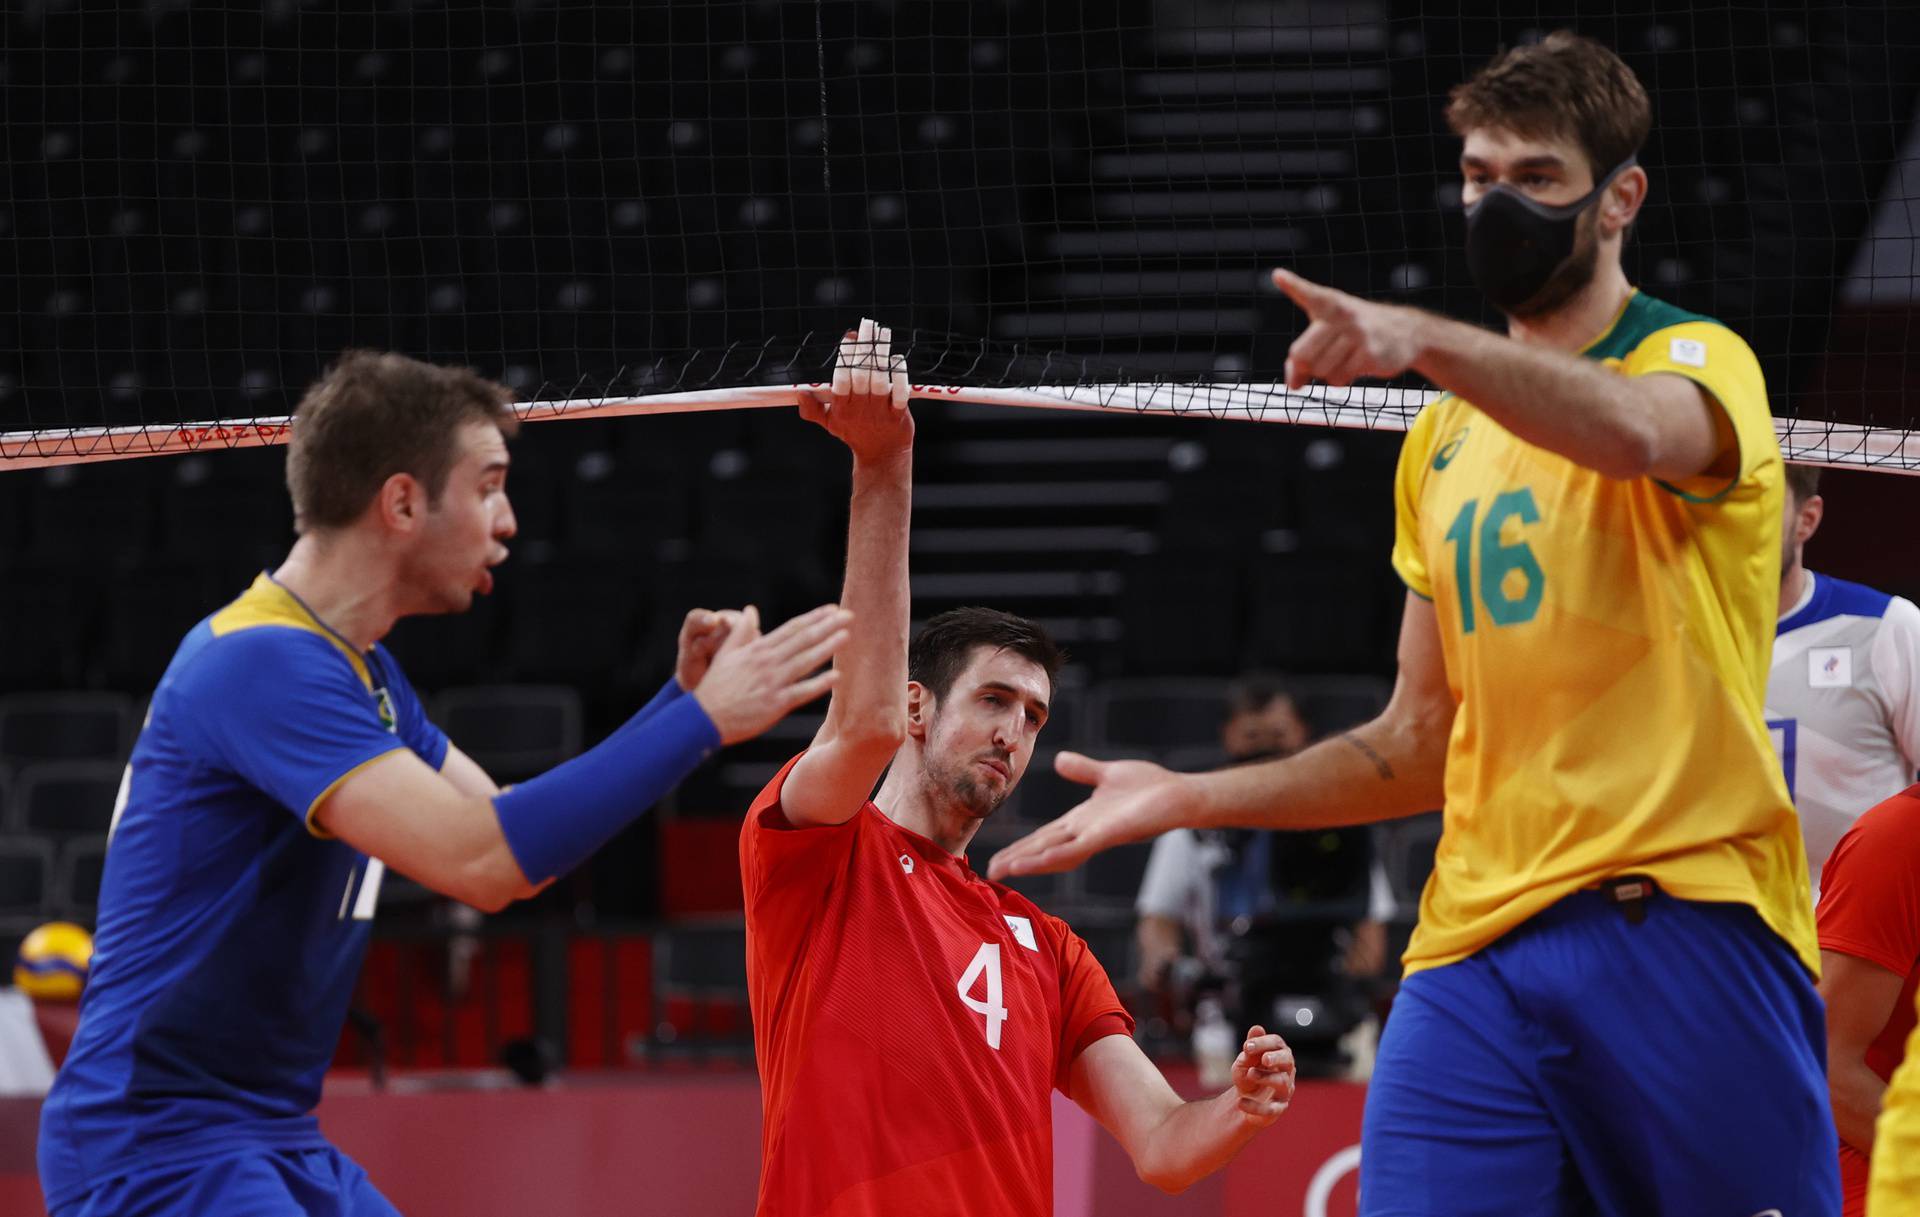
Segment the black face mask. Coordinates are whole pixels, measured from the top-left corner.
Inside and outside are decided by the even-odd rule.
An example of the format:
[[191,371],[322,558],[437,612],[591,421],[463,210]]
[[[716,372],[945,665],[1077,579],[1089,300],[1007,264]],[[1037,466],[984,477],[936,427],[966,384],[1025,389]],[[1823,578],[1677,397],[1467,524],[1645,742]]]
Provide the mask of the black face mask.
[[1467,258],[1474,281],[1491,303],[1507,315],[1528,315],[1527,305],[1546,287],[1574,253],[1579,218],[1620,174],[1637,163],[1631,156],[1608,173],[1592,190],[1570,203],[1559,206],[1542,205],[1507,185],[1492,186],[1466,210]]

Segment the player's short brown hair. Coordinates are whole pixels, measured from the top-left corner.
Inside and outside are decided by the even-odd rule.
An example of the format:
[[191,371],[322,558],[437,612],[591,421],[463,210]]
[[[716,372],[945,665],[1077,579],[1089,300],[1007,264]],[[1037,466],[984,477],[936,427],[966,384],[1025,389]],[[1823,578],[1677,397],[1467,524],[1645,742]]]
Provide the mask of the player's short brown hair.
[[944,698],[969,662],[976,647],[986,647],[995,650],[1009,650],[1042,666],[1051,684],[1065,660],[1065,652],[1038,623],[1006,612],[982,607],[965,607],[949,610],[929,619],[909,645],[908,678],[926,687],[938,698]]
[[1785,467],[1785,481],[1790,498],[1796,505],[1802,504],[1819,493],[1821,470],[1819,466],[1789,463]]
[[286,475],[298,533],[346,525],[362,514],[389,477],[404,471],[426,487],[430,503],[437,503],[457,455],[455,436],[468,422],[490,422],[509,438],[519,429],[509,390],[466,369],[437,366],[397,354],[349,350],[305,393],[295,412],[289,440]]
[[1586,153],[1595,182],[1642,148],[1651,127],[1651,105],[1645,89],[1631,69],[1605,45],[1562,29],[1533,44],[1504,49],[1474,75],[1451,90],[1445,116],[1452,130],[1463,137],[1473,130],[1496,128],[1533,138],[1569,138]]

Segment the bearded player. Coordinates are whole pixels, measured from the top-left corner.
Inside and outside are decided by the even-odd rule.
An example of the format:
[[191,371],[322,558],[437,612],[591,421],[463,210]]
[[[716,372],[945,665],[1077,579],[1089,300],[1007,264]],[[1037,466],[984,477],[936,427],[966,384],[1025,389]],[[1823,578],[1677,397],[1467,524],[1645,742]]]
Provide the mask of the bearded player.
[[1387,819],[1442,804],[1445,825],[1367,1100],[1359,1196],[1364,1214],[1828,1215],[1838,1212],[1837,1142],[1823,1079],[1824,1024],[1813,977],[1819,965],[1801,834],[1764,726],[1763,702],[1779,584],[1783,473],[1759,366],[1748,346],[1724,326],[1636,292],[1623,274],[1620,249],[1649,189],[1636,157],[1652,121],[1646,91],[1619,58],[1592,41],[1563,33],[1505,52],[1452,94],[1447,117],[1461,136],[1469,266],[1508,324],[1505,336],[1414,310],[1370,303],[1278,271],[1274,279],[1311,320],[1288,354],[1290,384],[1419,373],[1446,390],[1411,426],[1399,463],[1394,564],[1407,585],[1395,694],[1379,719],[1285,760],[1201,776],[1062,755],[1061,772],[1098,785],[1091,800],[995,858],[994,875],[1064,869],[1103,847],[1181,826],[1299,829]]
[[1145,1181],[1174,1192],[1219,1167],[1284,1110],[1294,1089],[1292,1056],[1279,1037],[1253,1027],[1234,1066],[1234,1086],[1216,1097],[1184,1103],[1130,1037],[1131,1021],[1083,940],[1023,897],[974,873],[964,856],[969,840],[1019,783],[1046,717],[1059,650],[1035,624],[988,609],[960,609],[932,619],[909,647],[908,547],[913,426],[903,363],[888,354],[889,334],[867,322],[843,347],[831,402],[803,405],[802,413],[845,442],[855,455],[845,595],[861,626],[835,659],[840,678],[825,721],[808,750],[786,766],[751,806],[739,846],[747,905],[748,973],[764,1104],[761,1217],[1047,1215],[1053,1206],[1051,1091],[1061,1089],[1116,1135]]

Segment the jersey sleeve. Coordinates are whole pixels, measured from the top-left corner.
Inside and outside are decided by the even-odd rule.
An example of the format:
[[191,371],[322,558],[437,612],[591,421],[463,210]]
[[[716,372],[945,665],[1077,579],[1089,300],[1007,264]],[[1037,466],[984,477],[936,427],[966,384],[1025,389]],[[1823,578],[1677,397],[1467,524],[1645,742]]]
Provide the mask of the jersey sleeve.
[[1131,1035],[1135,1021],[1121,1002],[1105,970],[1084,940],[1061,920],[1042,913],[1043,922],[1056,954],[1060,984],[1060,1023],[1056,1051],[1056,1088],[1066,1090],[1073,1061],[1092,1043],[1111,1034]]
[[1885,698],[1888,721],[1905,765],[1905,775],[1910,780],[1920,780],[1920,607],[1905,598],[1895,596],[1889,602],[1874,640],[1873,667]]
[[1905,977],[1920,959],[1920,785],[1877,805],[1860,818],[1836,845],[1822,872],[1820,901],[1816,913],[1820,948],[1861,958]]
[[1391,559],[1395,570],[1409,589],[1424,599],[1433,600],[1431,580],[1420,543],[1418,506],[1426,474],[1434,457],[1434,438],[1438,427],[1437,418],[1439,402],[1423,408],[1409,429],[1401,446],[1395,478],[1395,535]]
[[293,628],[263,627],[243,630],[210,643],[177,690],[180,728],[197,736],[212,766],[235,774],[303,819],[314,832],[310,816],[324,798],[359,767],[409,744],[381,722],[377,702],[343,654],[326,638]]
[[1729,328],[1711,321],[1690,321],[1662,328],[1645,337],[1624,361],[1624,372],[1631,378],[1663,372],[1688,378],[1710,394],[1730,423],[1737,449],[1737,464],[1731,475],[1710,473],[1659,485],[1693,502],[1717,502],[1769,464],[1779,464],[1779,449],[1760,365],[1749,345]]
[[388,687],[396,722],[395,733],[432,768],[439,770],[444,763],[450,742],[444,732],[428,719],[421,699],[409,680],[390,656],[381,648],[384,670],[389,676]]
[[804,753],[789,760],[755,799],[742,826],[739,850],[743,888],[748,916],[773,933],[780,925],[800,926],[849,863],[865,818],[864,810],[838,825],[794,826],[787,818],[781,804],[782,786]]

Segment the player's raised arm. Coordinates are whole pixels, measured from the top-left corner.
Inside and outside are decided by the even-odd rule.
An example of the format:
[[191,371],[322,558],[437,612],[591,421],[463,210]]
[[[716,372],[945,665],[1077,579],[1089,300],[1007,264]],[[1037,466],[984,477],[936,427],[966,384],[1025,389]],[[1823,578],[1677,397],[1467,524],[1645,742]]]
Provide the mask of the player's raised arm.
[[[725,620],[724,641],[712,647],[713,631],[683,630],[680,673],[697,673],[691,691],[675,680],[659,697],[593,749],[519,786],[490,797],[480,792],[473,772],[435,772],[413,752],[400,747],[349,773],[310,813],[313,825],[439,892],[491,912],[530,894],[575,866],[654,803],[717,747],[755,736],[796,707],[832,688],[837,673],[816,671],[847,641],[851,613],[827,604],[762,636],[754,609]],[[695,661],[689,649],[711,655]]]
[[1681,375],[1660,373],[1631,377],[1618,375],[1600,362],[1549,346],[1528,343],[1413,308],[1369,302],[1277,268],[1272,281],[1309,316],[1310,324],[1289,350],[1286,379],[1294,389],[1313,379],[1341,387],[1360,379],[1393,377],[1411,369],[1481,409],[1518,437],[1611,478],[1650,476],[1676,480],[1720,470],[1733,474],[1734,431],[1723,408],[1704,387]]
[[904,358],[890,352],[891,330],[866,320],[843,340],[833,377],[831,400],[806,399],[800,412],[846,444],[853,454],[849,534],[842,603],[859,618],[859,628],[834,659],[839,678],[822,728],[784,783],[780,804],[795,825],[843,823],[859,810],[902,742],[906,730],[907,665],[910,600],[908,569],[913,435]]
[[1446,679],[1433,603],[1408,593],[1400,638],[1398,679],[1388,706],[1376,719],[1283,759],[1195,775],[1178,774],[1146,761],[1101,762],[1071,752],[1060,753],[1055,764],[1062,775],[1095,787],[1088,800],[1035,832],[1001,849],[990,862],[989,877],[1062,871],[1076,867],[1096,852],[1180,827],[1321,828],[1391,819],[1439,807],[1443,803],[1445,754],[1456,705]]

